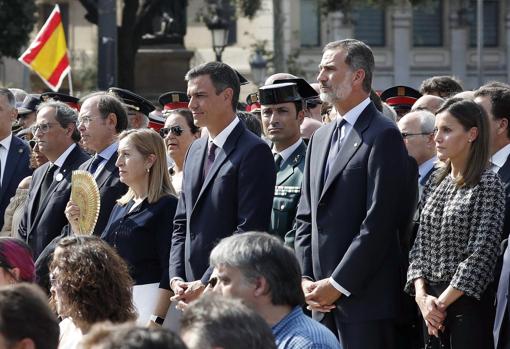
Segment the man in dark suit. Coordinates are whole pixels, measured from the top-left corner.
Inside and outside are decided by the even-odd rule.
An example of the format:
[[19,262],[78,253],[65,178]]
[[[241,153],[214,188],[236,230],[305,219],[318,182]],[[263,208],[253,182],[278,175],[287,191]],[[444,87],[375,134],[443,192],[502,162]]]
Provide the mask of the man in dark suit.
[[[292,230],[301,191],[301,184],[303,176],[304,162],[306,151],[306,146],[300,136],[300,126],[304,118],[304,101],[298,91],[296,83],[282,83],[263,86],[259,89],[262,123],[266,136],[272,143],[272,150],[274,155],[277,177],[269,233],[276,235],[283,240],[288,232]],[[287,242],[291,247],[294,243],[294,237],[292,233],[287,238]]]
[[[80,102],[81,107],[78,119],[78,128],[84,146],[91,151],[96,152],[95,156],[80,165],[78,169],[90,172],[94,177],[98,186],[101,202],[98,218],[93,232],[95,236],[100,236],[105,228],[117,199],[127,192],[127,186],[120,182],[118,169],[115,165],[117,158],[118,143],[117,138],[118,134],[127,128],[127,113],[121,102],[114,95],[103,92],[97,92],[83,98]],[[57,243],[61,238],[72,234],[70,225],[68,224],[62,229],[62,233],[49,244],[40,255],[36,262],[36,272],[39,285],[45,289],[49,290],[48,265]],[[66,210],[74,208],[67,207]]]
[[82,138],[83,146],[95,153],[94,157],[82,164],[79,169],[89,171],[95,178],[98,186],[101,200],[101,208],[93,234],[100,236],[107,224],[111,211],[117,200],[127,192],[127,186],[120,182],[118,169],[115,165],[117,159],[118,135],[127,128],[127,113],[121,102],[114,95],[103,92],[97,92],[85,97],[80,101],[81,107],[78,119],[78,129]]
[[316,131],[310,141],[307,152],[301,198],[298,206],[295,250],[303,272],[303,288],[307,302],[317,318],[323,315],[323,322],[338,335],[343,348],[395,348],[395,320],[398,311],[401,281],[400,251],[398,233],[402,220],[399,216],[400,206],[409,204],[404,191],[408,187],[401,185],[410,173],[408,163],[409,159],[399,131],[396,125],[379,113],[369,98],[374,61],[370,48],[360,41],[349,39],[330,43],[324,49],[318,77],[321,93],[321,99],[333,105],[341,117]]
[[40,151],[48,158],[49,162],[34,171],[26,206],[19,228],[19,235],[24,238],[31,247],[36,259],[49,242],[53,240],[67,223],[64,211],[70,196],[72,171],[77,168],[90,157],[76,144],[80,138],[76,125],[77,115],[75,110],[62,102],[50,101],[41,104],[38,109],[36,123],[33,127],[33,134],[37,140]]
[[[510,116],[508,112],[510,109],[510,87],[485,85],[475,92],[475,102],[481,105],[484,109],[488,117],[491,133],[491,167],[494,172],[498,173],[504,184],[506,196],[505,222],[502,237],[506,242],[510,232],[510,121]],[[491,285],[497,288],[497,294],[494,326],[493,330],[495,349],[510,349],[510,308],[508,303],[510,274],[510,249],[507,245],[503,250],[503,258],[499,260],[495,273],[495,285]]]
[[269,225],[275,182],[275,170],[274,161],[270,150],[266,143],[246,129],[235,113],[240,91],[240,81],[235,71],[227,65],[219,62],[210,62],[191,69],[185,76],[188,83],[189,108],[192,112],[196,126],[207,128],[210,137],[197,140],[190,146],[185,162],[182,189],[174,221],[174,228],[170,258],[170,274],[171,286],[176,295],[175,299],[186,303],[195,298],[203,291],[212,271],[208,263],[209,254],[217,241],[232,234],[251,230],[264,231]]
[[29,167],[30,147],[20,139],[12,134],[11,127],[12,123],[16,120],[17,114],[14,95],[7,88],[0,88],[0,228],[4,223],[4,216],[5,210],[10,200],[14,195],[18,186],[22,179],[30,175],[31,171]]

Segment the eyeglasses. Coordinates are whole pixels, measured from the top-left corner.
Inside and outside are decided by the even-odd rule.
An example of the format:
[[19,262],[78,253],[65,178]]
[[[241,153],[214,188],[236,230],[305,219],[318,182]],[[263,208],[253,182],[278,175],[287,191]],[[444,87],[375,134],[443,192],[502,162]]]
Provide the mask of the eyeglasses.
[[84,124],[88,125],[96,117],[86,116],[79,116],[77,120],[78,122],[78,124]]
[[406,139],[412,136],[423,135],[428,135],[433,133],[434,132],[429,132],[413,133],[401,132],[403,139]]
[[159,131],[160,136],[164,138],[166,138],[169,133],[171,133],[175,135],[176,136],[180,136],[183,132],[184,131],[182,127],[177,125],[169,128],[161,128]]
[[32,133],[33,134],[34,134],[39,130],[43,133],[47,133],[53,125],[57,124],[55,123],[43,123],[39,124],[34,124],[30,129]]

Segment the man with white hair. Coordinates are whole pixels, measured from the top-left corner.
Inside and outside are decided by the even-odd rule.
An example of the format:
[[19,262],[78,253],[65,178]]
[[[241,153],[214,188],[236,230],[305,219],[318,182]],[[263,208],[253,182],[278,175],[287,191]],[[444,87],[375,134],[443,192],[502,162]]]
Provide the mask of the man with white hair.
[[419,110],[407,114],[399,120],[398,125],[408,152],[416,161],[418,165],[419,179],[419,189],[421,193],[425,184],[433,171],[435,162],[437,161],[436,154],[434,136],[434,130],[435,116],[430,112],[426,110]]

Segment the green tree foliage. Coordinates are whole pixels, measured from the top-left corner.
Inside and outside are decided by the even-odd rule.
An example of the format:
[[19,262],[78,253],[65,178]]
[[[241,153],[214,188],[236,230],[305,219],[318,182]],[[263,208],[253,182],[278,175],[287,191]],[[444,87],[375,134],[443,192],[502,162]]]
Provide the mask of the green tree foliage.
[[0,57],[8,57],[17,58],[20,54],[23,48],[27,43],[36,21],[36,6],[34,0],[0,0]]

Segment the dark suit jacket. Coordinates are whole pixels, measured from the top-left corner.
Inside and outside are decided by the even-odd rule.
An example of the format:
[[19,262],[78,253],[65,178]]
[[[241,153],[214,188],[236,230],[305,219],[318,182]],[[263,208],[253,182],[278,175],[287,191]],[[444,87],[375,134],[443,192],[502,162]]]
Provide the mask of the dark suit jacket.
[[59,235],[63,227],[68,223],[64,213],[65,208],[69,200],[71,188],[71,179],[72,171],[77,169],[83,162],[89,159],[89,156],[77,145],[70,153],[59,170],[63,177],[60,181],[54,180],[50,186],[46,195],[43,199],[40,208],[36,209],[41,183],[45,173],[50,165],[49,162],[34,171],[24,214],[19,227],[19,233],[32,248],[35,260],[43,250],[55,237]]
[[136,285],[159,283],[161,288],[169,289],[169,279],[168,268],[173,220],[177,204],[177,198],[169,195],[164,196],[154,203],[150,203],[146,200],[129,212],[134,203],[133,200],[124,206],[116,205],[111,213],[107,226],[100,237],[110,244],[129,265],[130,273]]
[[30,157],[30,146],[14,135],[13,134],[11,141],[6,163],[1,165],[4,167],[4,175],[0,190],[0,227],[3,227],[5,210],[15,193],[19,183],[26,177],[31,175],[32,171],[29,167]]
[[[98,219],[92,235],[101,236],[108,222],[112,210],[116,204],[116,200],[127,192],[127,186],[120,181],[119,176],[118,169],[115,165],[118,155],[116,151],[107,162],[102,170],[96,179],[101,201]],[[63,228],[61,234],[51,241],[44,249],[36,260],[36,272],[38,284],[44,289],[49,291],[48,264],[51,260],[52,255],[58,242],[63,237],[71,235],[70,225],[66,224]],[[93,159],[91,158],[79,166],[79,169],[89,171],[92,163]]]
[[185,162],[182,189],[174,221],[174,228],[170,258],[170,279],[177,277],[190,281],[201,279],[206,282],[211,271],[209,267],[209,254],[218,241],[237,232],[254,231],[265,231],[269,225],[275,182],[275,167],[273,157],[268,145],[245,128],[240,122],[230,134],[222,149],[217,150],[216,159],[203,183],[202,179],[203,167],[208,148],[208,139],[199,139],[190,146]]
[[[506,240],[506,246],[504,250],[502,262],[500,258],[495,273],[497,281],[499,275],[499,280],[497,292],[497,305],[493,333],[496,348],[503,332],[507,333],[507,338],[510,338],[510,329],[501,327],[506,313],[510,322],[510,308],[508,305],[508,301],[510,285],[510,248]],[[508,239],[510,231],[510,156],[503,166],[498,172],[505,188],[506,201],[504,227],[502,235],[503,239]]]
[[398,235],[402,223],[400,205],[407,204],[406,186],[402,184],[408,173],[409,158],[399,131],[396,125],[383,116],[371,103],[363,110],[348,136],[343,140],[340,151],[324,184],[323,175],[335,123],[324,126],[316,131],[308,144],[301,198],[298,206],[295,250],[304,275],[317,280],[331,277],[340,285],[352,294],[348,297],[343,296],[337,302],[334,314],[342,323],[394,318],[398,311],[401,280],[400,251]]

